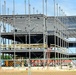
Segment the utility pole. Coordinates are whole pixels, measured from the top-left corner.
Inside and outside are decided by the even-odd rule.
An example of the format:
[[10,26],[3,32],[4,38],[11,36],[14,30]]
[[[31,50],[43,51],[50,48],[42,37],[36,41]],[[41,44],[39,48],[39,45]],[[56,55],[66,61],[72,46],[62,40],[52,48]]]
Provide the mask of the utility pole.
[[43,54],[44,58],[44,62],[43,66],[45,67],[45,57],[46,59],[45,48],[46,41],[45,38],[46,40],[45,31],[45,22],[44,9],[44,0],[42,0],[42,3],[43,7],[42,5],[43,15],[43,46],[44,50]]
[[[1,21],[0,23],[0,68],[1,66]],[[1,13],[0,15],[1,16]],[[1,18],[2,17],[0,17],[0,18]]]
[[37,13],[38,15],[38,10],[36,11]]
[[13,20],[14,32],[14,69],[16,64],[15,61],[16,63],[16,59],[15,48],[15,0],[13,0]]
[[[58,3],[56,4],[57,6],[57,26],[58,28],[59,27],[58,22]],[[57,45],[58,51],[59,49],[59,37],[57,37],[57,44],[58,46]],[[57,58],[58,62],[58,66],[59,66],[59,50],[58,52],[58,60]],[[57,32],[59,33],[59,29],[57,28]],[[57,35],[60,36],[59,34]]]
[[25,15],[26,13],[26,0],[24,1],[25,9]]
[[[25,25],[26,23],[26,0],[24,0],[25,10]],[[27,35],[25,35],[25,42],[27,45]]]
[[61,63],[61,68],[62,70],[62,66],[63,56],[63,39],[64,41],[63,36],[63,10],[61,8],[60,12],[61,10],[61,23],[62,21],[61,26],[61,52],[62,56],[61,54],[61,60],[60,65]]
[[[1,20],[0,22],[0,68],[1,66]],[[0,1],[0,20],[1,18],[1,0]]]
[[[4,4],[2,6],[2,14],[5,15],[6,15],[6,1],[4,0]],[[3,31],[6,32],[6,23],[4,22],[4,18],[3,20]],[[3,38],[3,44],[6,44],[6,38]],[[3,47],[3,49],[4,49],[4,48]]]
[[[0,14],[1,16],[1,0],[0,1]],[[1,18],[2,17],[0,17],[0,18]]]
[[33,14],[35,14],[35,8],[33,6]]
[[[9,26],[10,27],[9,23],[8,22],[8,32],[10,32],[9,28],[10,30]],[[7,15],[9,15],[9,7],[7,10]],[[10,40],[8,38],[8,48],[9,46],[9,44]],[[9,48],[7,49],[9,50]]]
[[54,47],[55,55],[55,62],[54,63],[56,67],[56,20],[55,9],[55,0],[54,1],[54,39],[55,49]]
[[[50,51],[48,49],[48,37],[47,33],[48,35],[47,30],[47,7],[48,3],[47,5],[47,0],[45,0],[45,8],[46,6],[45,11],[46,9],[45,13],[46,11],[45,22],[45,44],[47,47],[47,49],[45,52],[45,57],[47,58],[47,63],[49,65],[48,63],[50,62],[48,62],[50,58]],[[46,56],[47,54],[47,57]],[[47,51],[47,53],[46,52]]]
[[28,0],[28,10],[29,14],[28,12],[29,16],[29,54],[28,67],[28,75],[31,75],[31,66],[30,61],[31,57],[30,48],[31,39],[30,28],[31,28],[30,21],[30,0]]
[[6,15],[6,0],[4,0],[4,4],[2,6],[2,15]]

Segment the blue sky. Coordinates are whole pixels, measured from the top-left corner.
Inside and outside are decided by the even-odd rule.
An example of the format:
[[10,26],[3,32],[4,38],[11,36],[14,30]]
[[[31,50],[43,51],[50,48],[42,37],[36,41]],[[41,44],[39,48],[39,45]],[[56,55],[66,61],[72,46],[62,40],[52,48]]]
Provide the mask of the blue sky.
[[[76,15],[75,11],[76,13],[76,6],[75,8],[76,2],[76,0],[55,0],[57,5],[58,2],[58,4],[61,8],[62,10],[63,8],[63,12],[64,11],[66,15]],[[31,8],[31,14],[33,11],[33,7],[35,7],[35,11],[37,11],[38,9],[39,13],[42,13],[42,0],[30,0]],[[18,14],[24,14],[24,0],[15,0],[15,11],[16,9],[15,13]],[[54,4],[53,0],[47,0],[48,4],[48,15],[54,15]],[[6,1],[6,8],[8,8],[9,8],[10,12],[10,14],[12,14],[13,8],[13,0],[6,0],[5,1]],[[0,0],[2,1],[1,2],[1,7],[4,3],[3,2],[4,0]],[[26,7],[27,9],[26,10],[28,14],[28,6]],[[28,5],[28,0],[26,0],[26,4]],[[8,9],[6,9],[6,10],[7,10]]]

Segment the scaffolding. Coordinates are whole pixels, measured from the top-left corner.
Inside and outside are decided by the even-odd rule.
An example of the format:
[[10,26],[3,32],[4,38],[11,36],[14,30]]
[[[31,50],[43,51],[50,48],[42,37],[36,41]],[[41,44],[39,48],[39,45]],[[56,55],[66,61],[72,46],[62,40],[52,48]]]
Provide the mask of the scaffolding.
[[[75,16],[65,16],[65,15],[60,7],[58,9],[58,3],[57,6],[57,17],[56,14],[56,4],[54,0],[54,16],[47,16],[47,0],[45,3],[46,10],[46,14],[45,15],[44,4],[44,0],[42,0],[43,6],[42,5],[43,13],[44,14],[33,14],[29,13],[32,11],[30,9],[31,5],[29,0],[28,5],[28,14],[26,14],[26,0],[25,1],[25,14],[23,15],[16,15],[15,12],[15,4],[14,0],[13,1],[13,15],[6,15],[6,11],[4,11],[4,9],[6,9],[6,3],[4,0],[4,6],[3,4],[3,12],[4,13],[0,14],[0,38],[1,36],[0,41],[0,61],[3,60],[5,61],[5,66],[14,66],[14,67],[18,66],[22,66],[26,64],[27,63],[29,63],[28,66],[29,67],[33,65],[40,66],[40,65],[45,67],[46,65],[50,66],[51,62],[52,64],[52,66],[62,65],[64,60],[70,59],[68,51],[69,45],[68,37],[72,37],[73,34],[75,34],[75,29],[70,29],[69,22],[72,24],[73,24],[73,19],[75,24],[76,18]],[[7,45],[7,40],[5,39],[8,39],[8,44]],[[2,29],[3,27],[3,32],[1,31]],[[7,25],[8,23],[8,27],[7,29]],[[8,29],[13,28],[10,30]],[[9,41],[10,39],[12,42]],[[10,65],[7,64],[10,63]],[[33,12],[34,13],[34,9]],[[59,11],[59,15],[58,13]],[[25,63],[23,63],[24,61]]]

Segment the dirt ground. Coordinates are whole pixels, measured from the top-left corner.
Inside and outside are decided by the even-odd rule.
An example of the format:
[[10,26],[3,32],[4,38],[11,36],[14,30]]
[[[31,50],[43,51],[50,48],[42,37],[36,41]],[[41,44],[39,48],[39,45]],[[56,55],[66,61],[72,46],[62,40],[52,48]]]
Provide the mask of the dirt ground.
[[[76,75],[76,71],[36,71],[34,72],[35,71],[31,72],[31,74],[29,75]],[[18,72],[14,71],[0,71],[0,75],[28,75],[28,71],[16,71]]]

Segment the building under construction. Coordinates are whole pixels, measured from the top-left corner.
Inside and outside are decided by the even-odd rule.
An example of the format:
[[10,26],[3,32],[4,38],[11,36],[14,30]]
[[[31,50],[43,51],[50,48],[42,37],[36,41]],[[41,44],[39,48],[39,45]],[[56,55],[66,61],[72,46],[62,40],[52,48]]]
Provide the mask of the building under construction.
[[10,15],[0,15],[0,47],[0,59],[1,63],[4,62],[3,66],[15,66],[13,67],[22,66],[27,66],[29,61],[30,63],[30,65],[33,66],[46,66],[46,65],[50,66],[63,65],[64,62],[66,62],[66,66],[68,63],[65,61],[68,60],[70,64],[71,60],[75,59],[75,54],[69,54],[69,47],[73,47],[76,46],[75,42],[70,42],[68,39],[72,37],[75,37],[76,33],[75,32],[76,16],[62,16],[64,15],[56,16],[47,16],[43,14],[29,14],[31,13],[24,15],[14,15],[16,14]]

